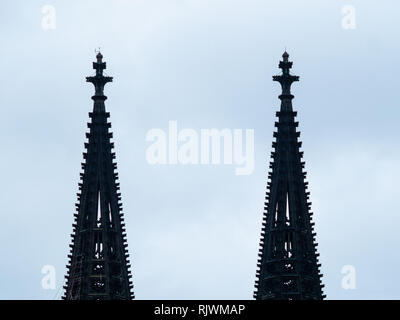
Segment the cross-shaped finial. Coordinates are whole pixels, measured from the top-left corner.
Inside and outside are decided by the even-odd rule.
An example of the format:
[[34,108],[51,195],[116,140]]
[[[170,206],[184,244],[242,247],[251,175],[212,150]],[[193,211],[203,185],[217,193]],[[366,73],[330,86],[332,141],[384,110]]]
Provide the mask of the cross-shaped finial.
[[96,48],[95,52],[98,54],[96,55],[97,61],[93,63],[93,67],[96,71],[96,75],[91,77],[86,78],[87,82],[92,82],[95,86],[95,96],[93,96],[97,98],[102,96],[101,100],[105,97],[103,93],[105,83],[112,82],[113,78],[108,76],[104,76],[103,74],[103,70],[106,69],[106,62],[102,62],[103,56],[101,53],[99,47],[98,51]]

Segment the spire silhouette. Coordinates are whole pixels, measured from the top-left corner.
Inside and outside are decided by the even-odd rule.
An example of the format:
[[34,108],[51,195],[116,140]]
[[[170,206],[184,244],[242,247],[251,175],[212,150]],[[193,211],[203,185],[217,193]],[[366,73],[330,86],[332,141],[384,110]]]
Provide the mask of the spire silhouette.
[[285,51],[279,64],[282,75],[273,76],[273,80],[279,82],[282,88],[282,93],[279,97],[281,104],[280,110],[276,114],[279,120],[275,124],[277,131],[272,135],[277,139],[271,145],[275,149],[271,154],[271,160],[266,193],[258,262],[257,267],[254,297],[260,300],[264,299],[279,300],[300,300],[304,299],[319,300],[324,298],[322,290],[321,275],[319,271],[318,255],[316,247],[314,227],[307,188],[308,182],[305,182],[306,172],[303,171],[305,164],[302,160],[303,154],[300,150],[301,144],[298,139],[301,133],[297,131],[298,122],[294,121],[298,112],[293,111],[291,88],[292,83],[299,80],[298,76],[289,74],[293,63],[289,61],[289,54]]
[[65,292],[63,299],[72,300],[115,300],[119,299],[128,300],[133,298],[130,266],[126,240],[126,234],[119,189],[118,176],[116,172],[117,164],[113,161],[115,157],[113,150],[114,145],[111,141],[112,133],[108,131],[112,124],[106,120],[111,116],[105,109],[104,101],[108,98],[104,95],[104,85],[114,79],[103,75],[103,71],[106,67],[106,63],[102,61],[103,55],[99,52],[93,65],[97,75],[85,79],[93,84],[95,88],[93,112],[88,113],[91,120],[88,124],[89,131],[86,135],[88,141],[85,145],[84,161],[82,165],[83,172],[80,176],[78,199],[73,227],[72,240],[67,269]]

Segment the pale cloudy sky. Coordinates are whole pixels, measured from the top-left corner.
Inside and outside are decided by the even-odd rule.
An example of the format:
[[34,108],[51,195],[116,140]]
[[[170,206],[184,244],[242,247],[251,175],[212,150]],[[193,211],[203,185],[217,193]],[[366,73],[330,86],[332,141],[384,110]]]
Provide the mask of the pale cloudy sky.
[[[2,227],[0,233],[0,299],[51,299],[60,297],[70,237],[88,113],[92,107],[92,85],[85,82],[85,77],[91,74],[95,48],[100,46],[114,82],[106,87],[107,107],[111,114],[136,295],[137,299],[190,298],[248,299],[252,296],[268,164],[280,88],[270,77],[280,72],[277,66],[285,47],[294,63],[293,72],[301,78],[293,87],[309,181],[326,294],[329,299],[399,299],[397,274],[400,264],[398,253],[400,217],[398,207],[400,174],[398,73],[400,58],[398,38],[399,1],[293,1],[241,0],[31,1],[1,0],[0,5],[0,69],[2,76],[0,91],[2,157],[0,161],[2,181],[0,192]],[[180,129],[223,128],[255,129],[255,169],[252,175],[236,176],[230,165],[198,166],[171,165],[151,166],[146,161],[146,133],[153,128],[167,129],[169,120],[176,120]],[[43,265],[55,265],[58,290],[44,290],[41,286]],[[344,290],[341,286],[343,265],[353,265],[356,270],[356,290]],[[56,29],[47,31],[42,28],[42,7],[50,4],[56,9]],[[343,5],[353,5],[356,15],[356,29],[342,29]]]

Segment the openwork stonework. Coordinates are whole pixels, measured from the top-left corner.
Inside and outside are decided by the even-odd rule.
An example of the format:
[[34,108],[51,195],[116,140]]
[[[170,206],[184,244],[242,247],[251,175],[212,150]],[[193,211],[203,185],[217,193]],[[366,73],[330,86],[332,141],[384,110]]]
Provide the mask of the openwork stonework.
[[95,94],[92,98],[94,102],[93,112],[89,113],[90,121],[88,125],[89,131],[86,135],[88,141],[85,145],[84,161],[82,165],[81,181],[79,185],[78,201],[76,205],[77,212],[73,226],[72,240],[67,269],[65,291],[63,299],[70,300],[95,300],[118,299],[129,300],[134,298],[128,254],[124,220],[122,212],[121,195],[119,191],[118,174],[116,173],[117,165],[114,161],[116,155],[113,151],[112,134],[109,130],[111,124],[106,120],[111,116],[105,109],[105,101],[104,88],[105,84],[112,81],[112,77],[103,76],[103,71],[106,67],[106,63],[102,61],[103,57],[99,51],[97,55],[97,62],[93,62],[93,67],[96,71],[96,76],[87,77],[87,82],[93,83],[95,87]]
[[314,225],[310,210],[309,193],[307,189],[308,182],[305,182],[306,172],[303,171],[305,164],[302,160],[303,153],[300,149],[301,145],[299,141],[300,132],[296,129],[299,123],[294,120],[297,114],[292,107],[293,96],[290,91],[291,83],[300,80],[298,76],[291,75],[289,71],[293,64],[288,60],[289,56],[286,51],[278,67],[282,69],[282,74],[272,78],[282,85],[282,94],[278,97],[281,101],[280,111],[276,113],[278,120],[275,124],[276,130],[274,134],[275,140],[271,146],[275,149],[271,155],[270,172],[269,172],[263,219],[257,272],[256,277],[254,298],[261,300],[265,299],[278,300],[320,300],[326,297],[322,290],[321,275],[319,270],[318,255],[316,248]]

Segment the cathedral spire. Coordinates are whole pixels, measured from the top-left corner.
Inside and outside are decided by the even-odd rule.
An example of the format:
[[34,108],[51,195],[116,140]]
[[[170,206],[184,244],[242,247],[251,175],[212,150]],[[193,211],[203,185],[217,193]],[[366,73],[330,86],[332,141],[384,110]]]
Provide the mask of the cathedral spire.
[[290,91],[292,82],[299,81],[299,77],[289,74],[293,63],[289,61],[289,55],[285,52],[279,66],[282,70],[282,74],[272,78],[282,85],[282,94],[278,97],[281,101],[280,111],[276,113],[278,120],[275,124],[277,131],[273,133],[276,139],[271,146],[275,149],[271,154],[270,172],[268,176],[267,191],[265,201],[257,271],[254,298],[259,299],[274,299],[281,300],[304,299],[320,300],[324,298],[322,290],[321,275],[319,271],[318,254],[316,248],[314,224],[310,210],[309,194],[305,180],[306,174],[303,170],[305,164],[302,160],[303,153],[300,149],[301,143],[298,139],[301,133],[297,131],[298,122],[294,121],[297,114],[292,108],[292,102],[293,96]]
[[84,161],[79,186],[78,200],[73,228],[71,248],[67,270],[64,299],[71,300],[114,300],[119,299],[128,300],[133,298],[131,276],[126,239],[125,225],[122,210],[120,189],[116,172],[117,164],[112,160],[116,158],[113,149],[114,144],[110,141],[112,134],[109,130],[112,124],[106,120],[111,116],[105,109],[104,101],[108,98],[104,95],[104,85],[112,81],[112,77],[103,76],[103,71],[106,67],[106,63],[102,61],[103,55],[99,52],[93,65],[97,75],[86,78],[88,82],[94,83],[95,89],[93,112],[88,113],[91,120],[88,124],[89,131],[86,135],[88,141],[85,145]]

